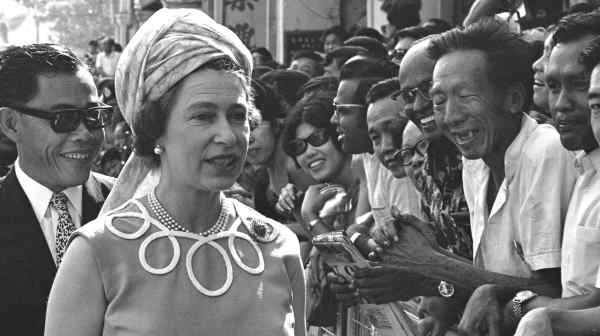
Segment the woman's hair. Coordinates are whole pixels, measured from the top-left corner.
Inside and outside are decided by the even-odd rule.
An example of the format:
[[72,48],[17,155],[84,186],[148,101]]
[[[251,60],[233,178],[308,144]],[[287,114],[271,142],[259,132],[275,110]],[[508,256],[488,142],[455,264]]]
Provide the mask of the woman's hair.
[[[164,134],[169,113],[173,105],[174,94],[179,86],[184,80],[184,78],[175,85],[161,97],[157,100],[145,102],[141,107],[142,111],[138,113],[135,120],[132,125],[135,136],[134,141],[134,148],[137,154],[143,157],[151,158],[156,165],[160,164],[160,157],[154,154],[154,149],[157,139]],[[249,118],[251,121],[256,118],[252,102],[252,96],[249,83],[249,78],[242,70],[240,66],[227,57],[223,57],[208,62],[199,67],[196,71],[208,69],[225,71],[236,75],[239,79],[242,86],[247,95],[249,104],[248,108]]]
[[259,80],[253,79],[252,82],[252,86],[254,101],[254,105],[260,115],[261,120],[268,121],[270,122],[281,118],[285,118],[285,114],[284,109],[278,96],[270,87]]
[[298,126],[304,123],[311,125],[316,128],[321,129],[325,129],[336,149],[341,151],[341,147],[337,139],[336,127],[330,123],[330,119],[333,114],[333,96],[317,96],[302,100],[294,107],[285,121],[281,137],[284,151],[296,161],[296,157],[290,155],[286,149],[289,143],[296,138],[296,133]]

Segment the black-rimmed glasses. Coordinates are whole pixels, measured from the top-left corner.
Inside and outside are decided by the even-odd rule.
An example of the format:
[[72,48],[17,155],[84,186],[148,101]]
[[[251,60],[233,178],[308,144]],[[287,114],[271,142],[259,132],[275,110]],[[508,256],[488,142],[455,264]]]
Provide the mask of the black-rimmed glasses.
[[365,106],[360,104],[343,104],[333,103],[334,114],[343,115],[348,113],[352,111],[361,110],[365,108]]
[[304,139],[297,138],[292,140],[288,142],[284,149],[287,154],[291,156],[296,157],[306,152],[309,144],[314,147],[322,146],[331,138],[325,129],[316,129],[311,135]]
[[56,111],[47,111],[21,106],[7,106],[23,114],[43,119],[48,120],[54,132],[59,133],[68,133],[76,130],[82,122],[89,131],[100,129],[108,125],[113,108],[109,105],[101,104],[100,105],[86,108],[69,108]]
[[390,54],[390,59],[399,63],[403,58],[407,52],[409,50],[400,48],[398,49],[394,49]]
[[411,165],[415,153],[419,154],[419,155],[424,157],[426,154],[428,146],[428,143],[426,139],[419,140],[414,146],[411,147],[401,148],[399,155],[402,161],[402,165],[405,166]]
[[429,92],[432,86],[432,81],[428,80],[421,83],[415,87],[408,89],[400,90],[394,93],[391,98],[398,101],[401,99],[406,104],[414,104],[418,93],[424,100],[431,101],[431,96]]

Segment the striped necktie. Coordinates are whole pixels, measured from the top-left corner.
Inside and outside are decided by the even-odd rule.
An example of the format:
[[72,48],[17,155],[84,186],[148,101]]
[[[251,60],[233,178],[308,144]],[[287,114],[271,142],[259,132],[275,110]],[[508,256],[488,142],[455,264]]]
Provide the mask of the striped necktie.
[[71,235],[76,229],[68,210],[66,195],[62,192],[53,195],[50,201],[50,206],[58,212],[58,222],[55,239],[56,253],[56,263],[57,267],[60,265],[70,237]]

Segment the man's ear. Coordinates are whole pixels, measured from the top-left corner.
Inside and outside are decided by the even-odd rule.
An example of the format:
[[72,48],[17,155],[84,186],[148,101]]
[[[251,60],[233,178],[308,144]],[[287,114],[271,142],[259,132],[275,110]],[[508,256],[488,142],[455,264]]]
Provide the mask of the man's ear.
[[508,111],[513,115],[518,114],[525,112],[526,104],[527,98],[526,100],[525,93],[526,91],[523,85],[519,83],[520,84],[514,84],[508,87],[506,91],[505,108]]
[[18,122],[18,117],[17,113],[14,109],[7,107],[0,107],[0,130],[11,140],[16,143],[18,139],[18,130],[17,126]]

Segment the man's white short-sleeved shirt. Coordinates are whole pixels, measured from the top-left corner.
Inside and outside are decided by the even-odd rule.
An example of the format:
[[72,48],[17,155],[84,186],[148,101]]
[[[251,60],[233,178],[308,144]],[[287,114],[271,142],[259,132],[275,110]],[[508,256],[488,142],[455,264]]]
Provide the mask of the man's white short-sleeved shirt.
[[409,213],[420,218],[424,217],[422,212],[421,203],[421,197],[418,191],[412,182],[409,177],[395,178],[388,169],[384,167],[376,156],[372,154],[365,153],[360,156],[363,163],[365,174],[368,198],[375,223],[382,223],[391,218],[390,210],[392,205],[397,207],[403,213]]
[[570,198],[577,174],[573,165],[574,156],[562,146],[558,132],[550,125],[538,125],[535,120],[524,114],[520,132],[507,149],[505,155],[505,177],[498,191],[491,210],[488,212],[487,199],[488,183],[490,176],[490,168],[481,160],[463,160],[463,185],[469,209],[473,240],[474,264],[487,270],[504,274],[521,277],[532,277],[532,271],[561,267],[560,253],[562,229]]
[[582,287],[595,285],[600,263],[600,149],[596,149],[589,154],[581,153],[576,157],[575,167],[579,174],[573,192],[566,217],[563,237],[561,270],[562,292],[562,297],[569,297],[583,294]]

